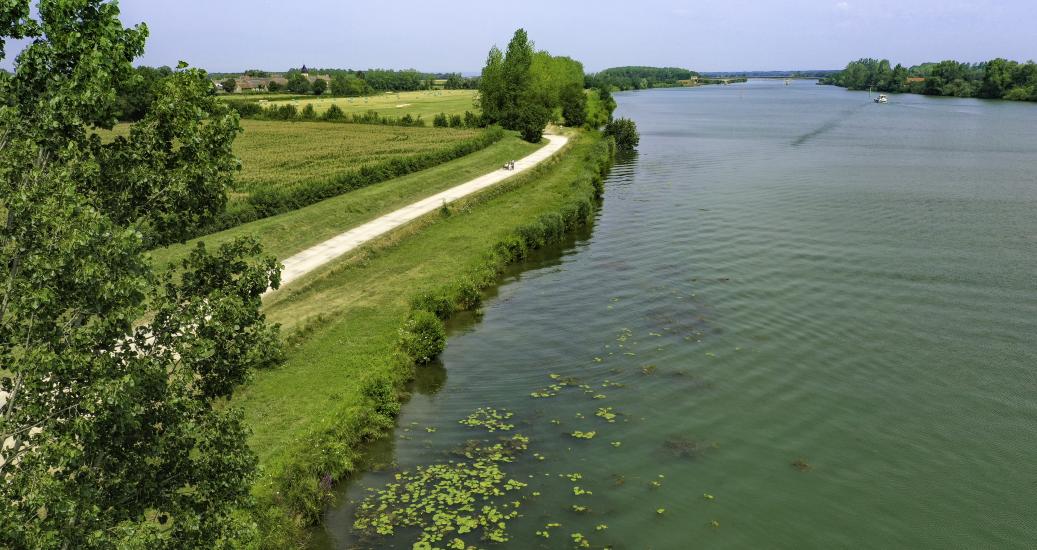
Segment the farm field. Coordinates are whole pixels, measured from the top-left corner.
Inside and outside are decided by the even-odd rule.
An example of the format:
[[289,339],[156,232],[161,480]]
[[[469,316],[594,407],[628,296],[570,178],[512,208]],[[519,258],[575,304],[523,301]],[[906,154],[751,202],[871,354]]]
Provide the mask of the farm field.
[[306,97],[308,98],[265,102],[266,106],[275,105],[292,104],[301,110],[307,103],[312,104],[318,114],[323,113],[334,103],[348,115],[354,113],[363,113],[373,110],[384,116],[399,117],[409,114],[414,118],[421,116],[430,126],[435,115],[442,113],[449,115],[462,115],[467,111],[478,113],[478,108],[474,105],[476,90],[434,90],[430,91],[396,92],[364,97],[347,98],[341,97]]
[[[393,157],[408,156],[446,149],[462,141],[478,135],[481,129],[418,128],[343,123],[260,121],[243,119],[241,125],[244,131],[234,142],[234,151],[242,163],[242,171],[236,175],[234,188],[231,192],[231,200],[240,199],[259,189],[291,186],[327,178]],[[99,132],[103,139],[128,133],[128,125],[120,124],[114,130]]]
[[509,135],[500,141],[484,149],[455,160],[418,172],[372,185],[290,212],[262,219],[180,244],[176,244],[152,251],[153,264],[160,270],[186,257],[199,241],[205,241],[210,248],[246,234],[254,235],[263,243],[265,252],[282,259],[386,213],[499,168],[504,162],[524,157],[539,148],[541,144],[530,144],[513,135]]

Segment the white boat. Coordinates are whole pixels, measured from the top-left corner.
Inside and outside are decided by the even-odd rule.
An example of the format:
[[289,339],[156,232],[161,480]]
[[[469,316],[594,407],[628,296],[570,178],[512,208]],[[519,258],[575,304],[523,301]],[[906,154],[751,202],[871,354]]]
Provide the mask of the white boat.
[[885,94],[880,94],[876,99],[875,97],[874,102],[877,103],[883,104],[888,103],[888,98]]

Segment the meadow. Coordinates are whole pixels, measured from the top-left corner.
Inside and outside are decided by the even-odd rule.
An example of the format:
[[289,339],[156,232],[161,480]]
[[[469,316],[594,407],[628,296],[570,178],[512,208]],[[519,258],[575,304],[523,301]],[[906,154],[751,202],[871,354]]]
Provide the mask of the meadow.
[[309,97],[284,100],[264,101],[263,106],[276,106],[286,104],[294,105],[300,110],[307,104],[312,104],[318,116],[334,104],[338,106],[348,115],[355,113],[364,113],[373,110],[384,116],[399,118],[409,114],[416,119],[419,115],[430,126],[435,115],[442,113],[449,115],[462,115],[467,111],[478,114],[479,110],[475,105],[477,92],[473,90],[434,90],[430,91],[401,92],[385,93],[372,96],[348,98],[342,97]]

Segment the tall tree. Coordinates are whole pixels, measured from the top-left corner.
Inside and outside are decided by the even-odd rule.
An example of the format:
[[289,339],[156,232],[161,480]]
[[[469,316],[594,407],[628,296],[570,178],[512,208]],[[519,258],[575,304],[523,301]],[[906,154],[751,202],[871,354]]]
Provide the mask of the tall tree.
[[206,73],[181,67],[162,83],[154,103],[128,136],[103,144],[91,129],[112,127],[118,112],[117,90],[133,77],[131,61],[142,53],[147,27],[123,28],[116,3],[99,0],[42,0],[30,11],[29,0],[7,0],[0,8],[0,53],[9,38],[32,38],[15,61],[13,73],[0,74],[0,197],[5,220],[0,227],[0,473],[0,548],[212,548],[249,540],[253,528],[235,512],[247,506],[256,459],[247,448],[240,414],[223,404],[252,369],[279,361],[277,329],[267,326],[259,309],[261,294],[279,279],[276,261],[259,257],[259,245],[246,239],[229,243],[213,253],[199,246],[174,274],[153,275],[145,251],[151,244],[177,238],[225,204],[225,189],[236,163],[229,149],[239,129],[237,117],[213,97]]
[[234,93],[237,89],[237,81],[233,78],[228,78],[221,82],[222,88],[228,93]]

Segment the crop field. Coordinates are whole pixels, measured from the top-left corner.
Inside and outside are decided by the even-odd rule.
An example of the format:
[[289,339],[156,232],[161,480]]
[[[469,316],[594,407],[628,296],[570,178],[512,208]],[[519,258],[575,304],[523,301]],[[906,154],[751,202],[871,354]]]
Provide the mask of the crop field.
[[479,109],[475,106],[476,90],[434,90],[430,91],[402,92],[386,93],[374,96],[350,98],[334,97],[311,97],[282,101],[266,101],[265,106],[291,104],[301,110],[307,103],[312,104],[318,114],[323,113],[334,103],[348,115],[354,113],[364,113],[370,110],[378,111],[379,115],[394,117],[402,117],[408,114],[415,118],[421,116],[430,126],[434,116],[440,113],[451,115],[463,115],[467,110],[477,114]]
[[236,177],[235,192],[246,194],[261,188],[288,186],[315,179],[322,179],[394,157],[415,155],[450,147],[458,142],[478,135],[480,130],[396,127],[375,125],[261,121],[241,120],[245,132],[235,141],[234,150],[243,163],[243,171]]
[[[242,171],[237,174],[231,196],[232,200],[239,199],[259,189],[290,186],[327,178],[393,157],[410,156],[448,148],[462,141],[478,135],[481,129],[416,128],[375,125],[241,120],[244,131],[234,142],[234,151],[242,163]],[[102,132],[102,137],[128,133],[128,125],[120,125],[111,132]]]

